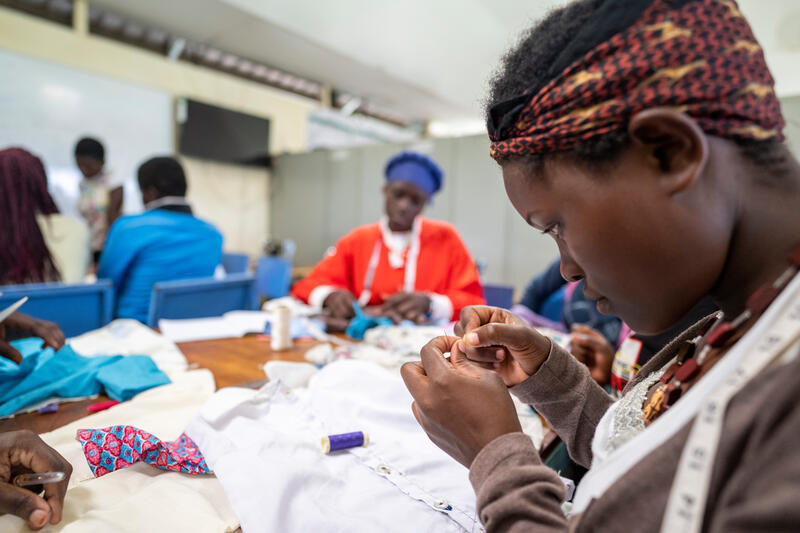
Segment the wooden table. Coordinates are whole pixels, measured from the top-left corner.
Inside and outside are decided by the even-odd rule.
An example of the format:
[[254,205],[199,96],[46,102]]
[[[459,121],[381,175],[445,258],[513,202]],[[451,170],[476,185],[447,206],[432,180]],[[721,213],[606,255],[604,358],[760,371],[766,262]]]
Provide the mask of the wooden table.
[[[178,343],[178,347],[184,354],[191,368],[207,368],[213,373],[217,388],[232,386],[258,387],[267,381],[262,367],[267,361],[278,360],[304,362],[305,351],[320,342],[311,340],[296,341],[292,349],[278,352],[271,350],[269,338],[263,335],[253,335],[240,338],[231,338]],[[46,414],[30,413],[8,419],[0,420],[0,432],[22,429],[29,429],[37,433],[45,433],[92,414],[86,410],[88,405],[107,400],[104,395],[94,399],[60,404],[58,411]],[[546,426],[546,434],[540,450],[543,457],[547,457],[560,441],[555,433]]]
[[[262,368],[265,362],[273,360],[304,361],[304,353],[318,341],[296,341],[292,349],[278,352],[271,350],[269,338],[261,334],[239,338],[220,339],[179,343],[178,346],[184,354],[191,368],[208,368],[213,374],[218,388],[236,385],[243,386],[261,386],[267,379]],[[97,398],[60,404],[58,411],[46,414],[30,413],[21,415],[8,419],[0,420],[0,432],[28,429],[38,433],[48,432],[91,414],[86,409],[88,405],[108,400],[104,395]]]

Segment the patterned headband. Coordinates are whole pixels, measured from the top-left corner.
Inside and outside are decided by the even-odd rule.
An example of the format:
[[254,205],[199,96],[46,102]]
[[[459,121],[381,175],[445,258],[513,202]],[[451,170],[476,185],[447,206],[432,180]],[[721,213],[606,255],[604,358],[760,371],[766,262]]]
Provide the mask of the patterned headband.
[[626,129],[630,117],[643,110],[658,106],[672,107],[689,115],[706,133],[734,140],[783,140],[783,121],[778,100],[773,89],[774,81],[765,62],[764,55],[744,17],[733,0],[700,0],[688,2],[679,9],[671,8],[668,0],[656,0],[633,25],[598,45],[534,94],[530,93],[493,107],[489,127],[492,158],[500,159],[507,155],[543,154],[570,150],[583,141]]

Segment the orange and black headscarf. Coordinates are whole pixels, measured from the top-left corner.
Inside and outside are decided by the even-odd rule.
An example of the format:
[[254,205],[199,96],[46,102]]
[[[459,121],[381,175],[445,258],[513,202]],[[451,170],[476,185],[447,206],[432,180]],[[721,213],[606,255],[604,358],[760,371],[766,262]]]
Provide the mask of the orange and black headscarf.
[[499,160],[509,155],[545,154],[572,150],[580,143],[626,128],[631,116],[648,108],[666,106],[686,112],[708,134],[735,140],[783,140],[783,119],[774,89],[774,81],[765,62],[764,54],[734,0],[653,0],[631,24],[594,46],[578,60],[571,63],[542,87],[495,106],[490,110],[488,123],[492,157]]

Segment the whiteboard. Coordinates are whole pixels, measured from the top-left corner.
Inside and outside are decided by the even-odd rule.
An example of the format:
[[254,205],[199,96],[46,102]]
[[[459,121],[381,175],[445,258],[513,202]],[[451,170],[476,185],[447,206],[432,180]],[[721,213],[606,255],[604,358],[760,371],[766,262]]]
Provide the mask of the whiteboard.
[[76,141],[85,134],[102,140],[106,150],[106,166],[118,181],[125,183],[125,213],[141,211],[141,200],[136,179],[136,170],[141,162],[154,155],[167,155],[173,153],[173,126],[171,96],[167,93],[139,86],[100,75],[0,50],[0,71],[2,78],[0,85],[0,149],[15,146],[22,147],[41,157],[48,172],[51,191],[62,212],[67,215],[77,216],[76,206],[80,174],[74,163],[73,152]]

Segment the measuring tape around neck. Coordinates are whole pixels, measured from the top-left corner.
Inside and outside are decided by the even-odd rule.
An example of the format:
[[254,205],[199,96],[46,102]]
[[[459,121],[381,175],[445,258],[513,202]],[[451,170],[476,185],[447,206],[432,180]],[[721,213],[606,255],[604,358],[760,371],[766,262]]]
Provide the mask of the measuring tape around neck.
[[[412,233],[405,265],[403,290],[410,292],[414,291],[418,258],[420,251],[420,238],[422,221],[419,215],[414,221],[412,227]],[[374,245],[365,276],[364,288],[361,293],[358,299],[359,304],[363,307],[367,305],[371,298],[375,273],[379,262],[381,251],[384,244],[383,232],[389,230],[382,227],[381,235]]]
[[800,340],[800,294],[795,294],[749,355],[704,400],[698,412],[681,456],[669,497],[661,528],[662,533],[680,531],[686,533],[697,533],[701,529],[715,457],[722,431],[726,408],[732,397],[753,377],[782,355]]

